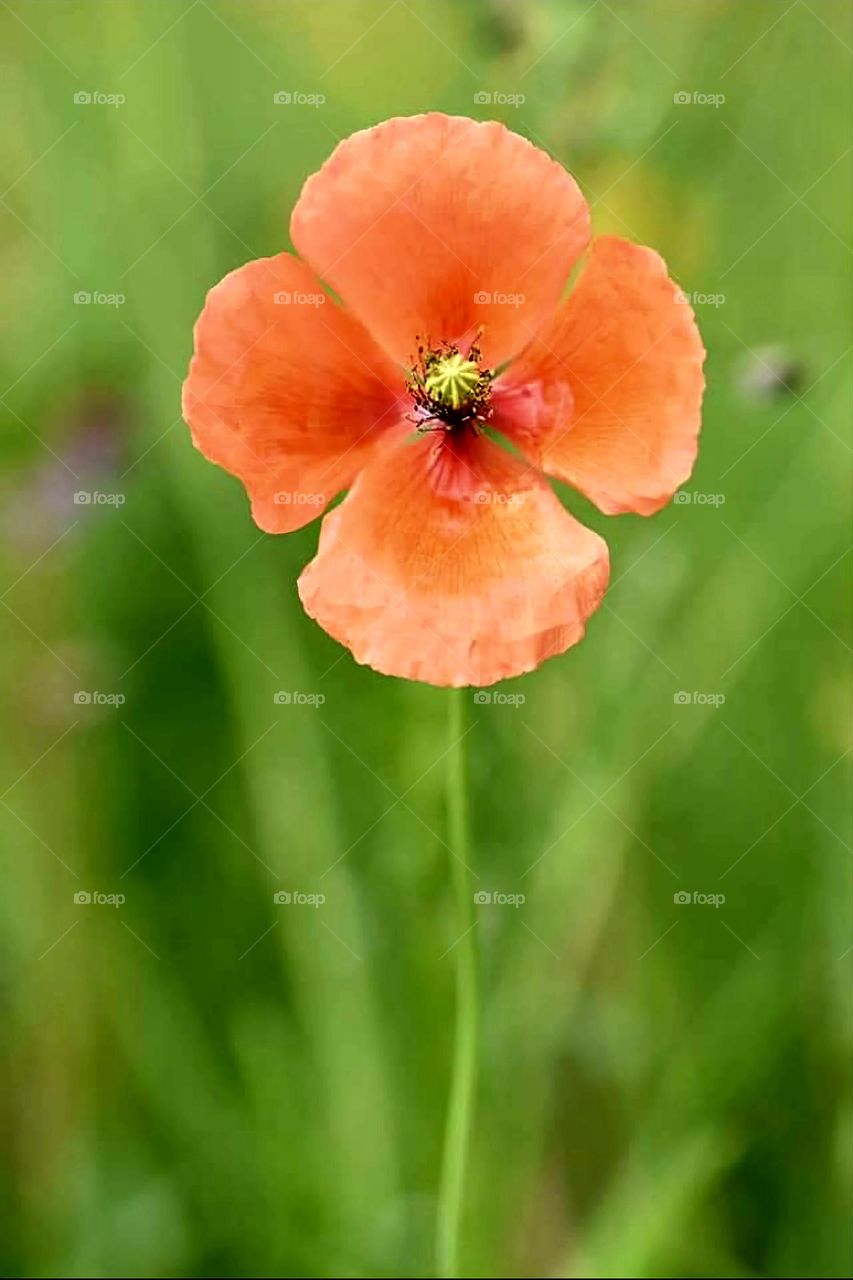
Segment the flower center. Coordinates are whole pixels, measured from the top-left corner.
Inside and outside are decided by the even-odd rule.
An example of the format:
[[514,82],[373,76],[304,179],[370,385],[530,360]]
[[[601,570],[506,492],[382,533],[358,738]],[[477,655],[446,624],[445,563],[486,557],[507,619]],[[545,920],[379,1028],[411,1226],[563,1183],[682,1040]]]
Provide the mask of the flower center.
[[425,389],[432,400],[444,406],[457,410],[473,401],[480,381],[480,369],[475,361],[465,359],[459,351],[453,354],[436,360],[424,381]]
[[476,430],[492,416],[489,401],[493,373],[480,367],[480,348],[475,340],[464,354],[455,344],[443,343],[429,350],[419,343],[417,361],[413,364],[407,379],[407,387],[414,403],[411,418],[421,431],[462,429],[470,427]]

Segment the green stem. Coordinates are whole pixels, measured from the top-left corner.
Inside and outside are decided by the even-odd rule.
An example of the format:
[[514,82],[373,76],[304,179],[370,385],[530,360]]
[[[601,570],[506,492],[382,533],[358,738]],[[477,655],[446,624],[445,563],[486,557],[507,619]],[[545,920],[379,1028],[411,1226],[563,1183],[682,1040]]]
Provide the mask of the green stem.
[[478,1027],[478,963],[469,837],[465,739],[469,690],[458,689],[451,691],[446,785],[450,866],[456,912],[454,955],[456,994],[455,1039],[438,1202],[436,1251],[439,1276],[451,1280],[458,1276],[460,1227],[476,1086]]

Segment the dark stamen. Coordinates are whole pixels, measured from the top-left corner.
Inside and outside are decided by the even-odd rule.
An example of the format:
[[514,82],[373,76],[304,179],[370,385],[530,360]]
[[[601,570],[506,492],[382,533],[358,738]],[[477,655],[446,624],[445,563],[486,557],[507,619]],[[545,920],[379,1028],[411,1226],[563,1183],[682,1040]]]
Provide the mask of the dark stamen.
[[459,431],[469,428],[475,431],[481,430],[491,417],[490,392],[494,372],[480,368],[479,333],[464,355],[456,344],[442,342],[432,349],[418,338],[417,358],[413,363],[407,378],[407,388],[414,402],[409,418],[421,433],[438,430]]

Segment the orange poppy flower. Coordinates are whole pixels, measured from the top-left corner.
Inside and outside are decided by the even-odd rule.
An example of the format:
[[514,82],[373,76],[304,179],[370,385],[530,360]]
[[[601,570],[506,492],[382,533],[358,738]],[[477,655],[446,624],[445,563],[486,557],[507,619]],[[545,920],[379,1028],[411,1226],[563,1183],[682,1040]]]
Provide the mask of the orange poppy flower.
[[[573,178],[546,154],[498,123],[429,114],[391,120],[346,139],[304,187],[291,218],[291,237],[303,260],[284,253],[237,268],[210,292],[195,331],[195,352],[184,389],[184,414],[201,453],[243,480],[259,527],[274,534],[301,528],[346,488],[350,493],[323,521],[317,554],[298,580],[302,604],[327,632],[381,673],[449,686],[484,685],[525,672],[579,640],[608,583],[607,544],[565,511],[542,472],[574,485],[606,513],[655,513],[689,476],[696,453],[703,385],[703,347],[689,307],[656,252],[608,235],[590,241],[589,210]],[[588,248],[577,286],[562,300],[569,273]]]

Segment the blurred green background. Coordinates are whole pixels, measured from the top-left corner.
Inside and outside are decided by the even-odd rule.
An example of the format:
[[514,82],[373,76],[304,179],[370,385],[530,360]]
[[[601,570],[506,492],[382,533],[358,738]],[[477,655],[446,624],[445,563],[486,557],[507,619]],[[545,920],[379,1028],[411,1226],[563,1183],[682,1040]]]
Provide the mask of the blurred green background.
[[[483,990],[482,1062],[464,1227],[464,1273],[481,1276],[846,1276],[851,1267],[850,528],[850,7],[845,0],[649,0],[280,0],[2,0],[0,11],[3,503],[2,929],[0,933],[0,1249],[4,1276],[351,1276],[434,1275],[431,1237],[452,1044],[454,940],[443,789],[447,693],[363,670],[302,614],[293,584],[316,546],[317,526],[278,540],[255,529],[241,485],[197,455],[180,420],[180,389],[204,292],[233,266],[287,246],[288,215],[302,184],[344,135],[389,116],[433,109],[504,120],[569,166],[592,204],[594,227],[658,247],[693,300],[710,355],[703,447],[685,498],[654,519],[606,519],[566,489],[566,504],[610,541],[614,583],[582,646],[501,690],[525,701],[471,703],[470,772],[479,891],[525,895],[523,907],[477,907]],[[326,895],[322,906],[275,904],[279,891]],[[275,92],[323,94],[321,106],[274,103]],[[275,703],[277,690],[323,695],[323,705]],[[121,906],[74,902],[78,892],[125,896]]]

